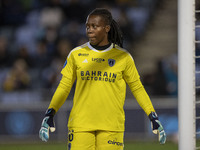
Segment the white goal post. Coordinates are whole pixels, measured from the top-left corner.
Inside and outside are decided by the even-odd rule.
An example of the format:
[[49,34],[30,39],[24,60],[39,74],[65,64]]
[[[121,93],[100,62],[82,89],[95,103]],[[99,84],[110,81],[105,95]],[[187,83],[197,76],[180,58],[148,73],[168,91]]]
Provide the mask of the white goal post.
[[195,0],[178,0],[178,107],[179,129],[179,150],[195,150],[196,148],[196,120],[195,107],[196,109],[195,103],[196,99],[195,96]]

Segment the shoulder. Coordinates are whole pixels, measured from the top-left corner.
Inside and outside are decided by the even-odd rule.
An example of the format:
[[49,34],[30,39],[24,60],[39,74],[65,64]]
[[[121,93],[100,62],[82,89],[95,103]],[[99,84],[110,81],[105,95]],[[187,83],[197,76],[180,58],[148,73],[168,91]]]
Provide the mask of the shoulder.
[[126,49],[122,48],[117,45],[116,44],[115,49],[116,53],[120,53],[119,54],[124,56],[125,57],[133,59],[131,55]]
[[74,55],[81,52],[87,47],[88,47],[87,43],[84,44],[79,46],[78,46],[71,50],[68,56],[69,57],[72,55]]

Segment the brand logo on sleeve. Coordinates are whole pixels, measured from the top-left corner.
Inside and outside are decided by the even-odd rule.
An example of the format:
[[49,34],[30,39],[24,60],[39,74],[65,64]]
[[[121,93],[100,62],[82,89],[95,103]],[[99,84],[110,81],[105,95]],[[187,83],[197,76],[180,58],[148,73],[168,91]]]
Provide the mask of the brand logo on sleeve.
[[63,66],[63,69],[67,64],[67,60],[66,60]]

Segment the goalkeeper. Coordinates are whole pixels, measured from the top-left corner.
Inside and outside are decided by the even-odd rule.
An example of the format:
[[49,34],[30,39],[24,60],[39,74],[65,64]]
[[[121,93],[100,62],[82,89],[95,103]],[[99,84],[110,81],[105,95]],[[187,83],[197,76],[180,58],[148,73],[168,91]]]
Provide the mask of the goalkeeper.
[[44,141],[48,141],[49,137],[49,129],[51,132],[55,131],[55,125],[53,119],[54,116],[59,109],[64,103],[67,98],[73,84],[76,80],[76,87],[73,102],[73,106],[68,121],[68,128],[69,132],[68,143],[68,150],[122,150],[124,146],[124,130],[125,116],[123,107],[126,93],[126,83],[128,84],[137,101],[151,121],[153,133],[158,134],[159,143],[164,144],[166,140],[166,134],[157,116],[150,99],[145,90],[142,84],[132,56],[123,48],[123,39],[122,34],[118,25],[112,17],[111,13],[107,9],[101,8],[97,8],[88,15],[86,22],[86,32],[89,42],[77,47],[71,51],[67,58],[64,66],[61,72],[62,78],[53,96],[42,123],[39,133],[39,137]]

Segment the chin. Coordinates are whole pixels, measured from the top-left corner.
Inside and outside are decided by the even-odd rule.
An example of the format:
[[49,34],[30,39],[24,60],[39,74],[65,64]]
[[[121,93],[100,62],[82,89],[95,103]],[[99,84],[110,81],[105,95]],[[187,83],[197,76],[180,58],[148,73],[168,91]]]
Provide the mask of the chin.
[[93,45],[97,45],[97,43],[93,41],[90,41],[90,44]]

